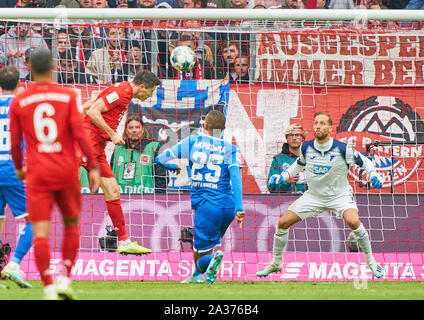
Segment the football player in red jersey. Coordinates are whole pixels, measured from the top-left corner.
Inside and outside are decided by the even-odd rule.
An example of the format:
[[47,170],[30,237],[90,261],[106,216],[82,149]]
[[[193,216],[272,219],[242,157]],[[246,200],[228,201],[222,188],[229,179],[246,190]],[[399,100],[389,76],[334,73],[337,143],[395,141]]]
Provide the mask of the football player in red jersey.
[[126,143],[123,139],[116,131],[122,116],[127,110],[128,106],[134,97],[143,101],[151,97],[157,86],[162,84],[156,75],[147,70],[142,70],[136,74],[132,82],[125,81],[112,85],[104,90],[95,98],[85,103],[83,107],[88,124],[89,136],[93,146],[96,158],[99,164],[101,174],[100,185],[104,193],[107,210],[116,231],[119,240],[118,251],[121,254],[133,254],[138,255],[151,253],[150,249],[142,247],[136,242],[131,241],[126,231],[125,220],[120,200],[120,195],[118,185],[111,168],[106,158],[105,149],[107,142],[110,141],[116,145],[122,145]]
[[[59,85],[52,82],[55,67],[50,51],[46,48],[38,48],[31,54],[31,69],[35,82],[23,93],[15,97],[11,105],[10,114],[11,152],[15,167],[17,178],[26,180],[27,188],[27,203],[29,219],[33,224],[34,244],[34,253],[37,267],[44,285],[44,299],[74,299],[70,277],[72,267],[76,259],[80,241],[79,220],[81,205],[81,196],[79,176],[79,164],[74,151],[74,144],[77,143],[86,156],[89,181],[92,192],[97,192],[100,182],[100,172],[89,140],[84,129],[82,110],[75,91],[63,88]],[[58,205],[62,215],[64,224],[64,235],[62,246],[63,272],[54,286],[50,270],[50,256],[49,237],[51,225],[51,215],[54,202]],[[24,166],[21,146],[24,135],[27,153],[26,162]]]

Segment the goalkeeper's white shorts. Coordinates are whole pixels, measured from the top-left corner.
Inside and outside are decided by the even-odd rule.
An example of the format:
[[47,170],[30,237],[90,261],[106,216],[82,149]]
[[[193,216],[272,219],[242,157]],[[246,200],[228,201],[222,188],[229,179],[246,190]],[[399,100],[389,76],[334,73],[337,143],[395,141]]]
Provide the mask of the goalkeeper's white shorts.
[[309,190],[304,193],[304,194],[288,207],[288,209],[298,215],[302,220],[306,219],[310,217],[316,216],[325,211],[329,210],[333,212],[338,218],[342,218],[343,213],[346,209],[350,209],[352,208],[358,210],[355,199],[352,193],[348,192],[329,199],[320,198],[316,196],[311,194]]

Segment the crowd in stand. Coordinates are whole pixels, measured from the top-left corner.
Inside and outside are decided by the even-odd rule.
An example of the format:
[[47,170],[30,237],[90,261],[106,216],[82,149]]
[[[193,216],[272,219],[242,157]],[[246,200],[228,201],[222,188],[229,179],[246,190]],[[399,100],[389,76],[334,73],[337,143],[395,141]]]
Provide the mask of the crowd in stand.
[[[131,79],[142,68],[147,68],[164,78],[220,79],[228,76],[231,82],[248,84],[251,60],[248,34],[209,32],[193,32],[194,28],[202,28],[202,22],[197,20],[171,21],[139,21],[121,21],[119,25],[111,24],[106,21],[98,21],[91,23],[84,21],[70,25],[60,25],[19,22],[3,22],[0,28],[0,66],[11,64],[16,66],[20,73],[21,80],[32,80],[27,66],[30,58],[30,48],[43,46],[51,49],[57,62],[56,80],[61,83],[96,84],[114,83]],[[417,9],[423,7],[424,0],[250,0],[175,0],[0,0],[0,7],[10,7],[51,8],[56,7],[79,8],[223,8],[288,9],[311,8],[342,9],[364,8],[369,9]],[[184,73],[176,71],[170,64],[170,53],[175,46],[188,45],[197,53],[197,63],[191,71]],[[229,24],[247,26],[254,22],[250,21],[239,22],[230,20]],[[178,26],[180,31],[166,30],[170,23]],[[156,33],[151,26],[158,28],[166,27]]]

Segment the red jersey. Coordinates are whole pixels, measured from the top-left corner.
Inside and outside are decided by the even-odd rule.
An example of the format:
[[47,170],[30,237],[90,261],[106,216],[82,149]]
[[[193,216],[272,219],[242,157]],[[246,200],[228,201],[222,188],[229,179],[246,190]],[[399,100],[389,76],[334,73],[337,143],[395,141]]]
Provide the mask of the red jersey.
[[[117,83],[103,90],[98,96],[95,100],[101,99],[103,100],[108,110],[107,112],[102,113],[102,116],[107,125],[113,130],[116,131],[123,115],[126,110],[131,102],[133,94],[133,90],[131,86],[130,82],[125,81],[123,82]],[[100,138],[110,142],[110,137],[106,133],[100,129],[93,123],[89,117],[87,117],[87,121],[89,121],[90,125],[90,137],[95,139]]]
[[76,160],[74,145],[75,140],[71,130],[71,124],[82,121],[81,107],[75,91],[63,88],[60,85],[50,82],[32,84],[26,91],[16,97],[12,102],[10,110],[10,132],[24,136],[27,152],[26,165],[27,169],[26,180],[29,188],[36,188],[40,190],[57,190],[65,188],[77,182],[79,178],[79,165]]

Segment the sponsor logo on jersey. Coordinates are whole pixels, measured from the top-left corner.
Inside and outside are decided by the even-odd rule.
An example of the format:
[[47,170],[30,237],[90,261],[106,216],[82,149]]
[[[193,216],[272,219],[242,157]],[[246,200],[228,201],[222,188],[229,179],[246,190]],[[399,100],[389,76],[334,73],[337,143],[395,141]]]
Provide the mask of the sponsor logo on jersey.
[[107,102],[110,104],[119,99],[119,94],[118,96],[117,92],[113,91],[113,92],[107,95],[106,98]]
[[314,174],[319,175],[324,175],[333,167],[329,166],[317,165],[313,165],[312,169]]
[[[364,155],[371,157],[376,168],[383,180],[383,187],[390,187],[393,173],[394,179],[394,185],[402,184],[416,173],[422,162],[424,138],[424,123],[411,106],[400,99],[392,96],[371,96],[364,100],[358,101],[343,114],[337,129],[339,140],[350,145]],[[411,143],[403,145],[379,145],[371,148],[370,154],[366,153],[366,146],[375,142],[391,142],[389,141]],[[360,168],[353,165],[349,173],[356,181],[360,180]]]
[[145,154],[142,154],[140,160],[141,163],[144,164],[149,164],[150,162],[150,156]]

